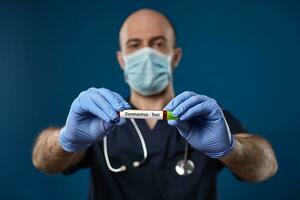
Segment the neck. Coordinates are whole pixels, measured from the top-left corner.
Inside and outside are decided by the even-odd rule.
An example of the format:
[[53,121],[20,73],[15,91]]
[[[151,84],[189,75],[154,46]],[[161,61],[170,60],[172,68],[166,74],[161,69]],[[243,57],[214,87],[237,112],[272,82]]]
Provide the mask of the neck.
[[173,87],[174,86],[170,83],[165,90],[158,94],[150,96],[144,96],[132,90],[131,91],[130,101],[137,109],[146,110],[161,110],[173,99],[175,95]]

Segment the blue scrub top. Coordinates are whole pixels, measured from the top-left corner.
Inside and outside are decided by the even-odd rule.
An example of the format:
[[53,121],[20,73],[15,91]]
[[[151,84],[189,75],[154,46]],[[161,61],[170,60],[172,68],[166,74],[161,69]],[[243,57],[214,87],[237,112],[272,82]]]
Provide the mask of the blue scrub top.
[[[139,127],[145,140],[148,152],[148,160],[137,168],[131,166],[134,161],[143,159],[143,153],[141,144],[138,135],[129,119],[126,124],[115,129],[107,136],[108,152],[111,164],[115,169],[125,164],[127,168],[126,172],[115,173],[110,171],[106,164],[103,151],[103,142],[101,141],[93,144],[88,150],[83,160],[77,165],[65,171],[64,174],[70,174],[79,169],[89,167],[90,169],[90,179],[89,200],[118,200],[122,199],[139,200],[154,200],[166,199],[175,200],[179,199],[212,200],[217,199],[216,190],[217,173],[224,167],[218,159],[211,159],[201,152],[196,150],[189,146],[188,157],[195,163],[195,168],[192,174],[188,176],[180,176],[176,173],[175,168],[176,163],[184,157],[185,141],[180,135],[176,128],[168,125],[167,121],[159,120],[152,131],[144,120],[136,120]],[[226,118],[232,134],[246,131],[240,122],[231,114],[224,109],[224,114]]]

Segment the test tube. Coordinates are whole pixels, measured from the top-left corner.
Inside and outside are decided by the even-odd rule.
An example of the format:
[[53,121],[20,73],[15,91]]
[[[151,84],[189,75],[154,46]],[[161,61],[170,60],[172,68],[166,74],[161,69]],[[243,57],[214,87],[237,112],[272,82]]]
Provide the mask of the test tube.
[[174,116],[174,114],[170,111],[164,110],[160,111],[144,110],[124,110],[120,112],[118,112],[119,116],[119,117],[124,118],[144,119],[150,119],[167,120],[178,120],[178,117]]

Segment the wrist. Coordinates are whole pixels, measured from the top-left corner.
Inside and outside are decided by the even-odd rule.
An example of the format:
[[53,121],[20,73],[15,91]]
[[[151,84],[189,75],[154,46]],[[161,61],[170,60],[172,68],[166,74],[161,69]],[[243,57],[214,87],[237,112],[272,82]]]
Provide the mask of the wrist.
[[235,138],[234,142],[235,142],[234,148],[229,152],[223,156],[218,158],[218,159],[224,163],[228,163],[229,162],[239,154],[241,153],[241,144],[239,140],[237,139],[239,138]]
[[64,127],[60,130],[59,135],[59,142],[61,146],[65,151],[70,152],[76,152],[84,150],[88,148],[91,144],[89,144],[82,142],[74,142],[69,139],[66,136],[66,128]]
[[236,140],[234,136],[231,136],[231,139],[230,146],[224,150],[220,152],[207,153],[205,154],[211,158],[218,158],[225,157],[227,155],[235,148],[236,144]]
[[236,142],[235,139],[235,138],[231,133],[229,126],[223,113],[222,111],[222,114],[224,121],[226,129],[226,133],[228,134],[228,139],[230,140],[230,144],[229,147],[222,151],[215,153],[207,153],[208,156],[212,158],[220,158],[225,156],[231,152],[235,147]]

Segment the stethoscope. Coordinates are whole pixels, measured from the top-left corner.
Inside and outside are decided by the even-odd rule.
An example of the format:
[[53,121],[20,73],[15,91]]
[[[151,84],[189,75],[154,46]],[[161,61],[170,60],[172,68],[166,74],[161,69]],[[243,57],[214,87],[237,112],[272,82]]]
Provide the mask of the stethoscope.
[[[183,159],[179,160],[176,165],[175,168],[176,173],[181,176],[186,176],[192,174],[193,170],[194,170],[195,166],[192,160],[188,159],[188,142],[185,142],[185,148],[184,155]],[[140,130],[137,124],[133,118],[130,119],[137,133],[141,143],[143,151],[143,159],[139,161],[135,161],[132,163],[133,167],[137,168],[147,160],[148,154],[145,142]],[[123,172],[127,170],[127,166],[125,165],[121,165],[120,167],[116,168],[112,167],[109,157],[108,153],[107,142],[107,137],[106,135],[103,139],[103,147],[105,160],[108,168],[111,172],[119,173],[117,172]]]

